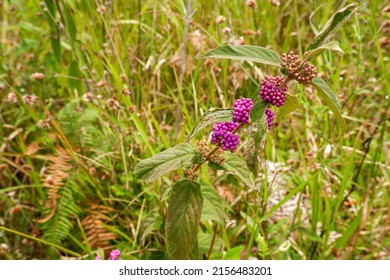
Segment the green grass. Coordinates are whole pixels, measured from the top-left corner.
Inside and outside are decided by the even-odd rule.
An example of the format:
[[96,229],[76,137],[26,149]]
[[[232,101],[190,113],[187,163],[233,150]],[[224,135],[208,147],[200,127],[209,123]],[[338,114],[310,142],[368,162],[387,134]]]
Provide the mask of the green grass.
[[[9,250],[0,250],[0,259],[56,259],[76,256],[93,260],[98,250],[121,249],[123,259],[165,259],[164,222],[170,182],[168,178],[152,183],[135,180],[132,171],[137,162],[185,140],[200,117],[210,108],[231,107],[236,98],[256,96],[261,75],[280,74],[272,67],[258,66],[257,70],[241,67],[237,62],[199,59],[201,54],[214,47],[243,37],[246,43],[270,48],[280,53],[292,50],[300,54],[334,11],[350,3],[337,1],[286,1],[278,8],[263,0],[253,12],[243,1],[191,1],[191,11],[185,12],[186,1],[117,1],[102,14],[98,12],[98,1],[1,1],[0,111],[0,243],[6,243]],[[200,246],[207,257],[211,238],[218,231],[210,259],[389,259],[389,183],[390,179],[389,136],[389,45],[381,46],[379,39],[389,35],[383,24],[390,16],[384,12],[384,1],[370,1],[335,35],[345,53],[342,57],[326,52],[313,62],[340,99],[348,128],[343,138],[336,141],[338,128],[333,115],[313,90],[295,86],[301,106],[289,115],[279,117],[261,152],[264,167],[256,180],[259,191],[249,190],[233,175],[218,176],[202,167],[201,178],[215,186],[223,198],[230,221],[226,229],[218,228],[215,222],[203,221],[200,228]],[[22,101],[23,94],[33,94],[41,98],[37,105],[29,106]],[[18,98],[16,105],[7,101],[8,92],[15,92]],[[54,176],[61,182],[55,189],[46,187]],[[41,128],[36,123],[48,119],[50,123],[48,131]],[[83,101],[83,95],[89,91],[94,95],[92,102]],[[31,76],[35,72],[44,73],[44,80],[34,80]],[[214,20],[223,14],[227,20],[218,26]],[[118,110],[112,110],[106,102],[118,101]],[[191,21],[185,36],[186,14]],[[182,69],[183,45],[186,59]],[[53,199],[50,188],[60,196]],[[121,93],[127,87],[131,95]],[[208,137],[207,132],[194,138]]]

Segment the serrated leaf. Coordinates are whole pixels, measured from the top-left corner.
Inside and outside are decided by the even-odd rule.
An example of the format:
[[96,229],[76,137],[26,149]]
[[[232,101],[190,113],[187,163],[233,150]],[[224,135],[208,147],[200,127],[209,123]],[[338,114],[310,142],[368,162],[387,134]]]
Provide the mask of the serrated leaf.
[[299,102],[298,98],[294,95],[287,93],[285,102],[283,106],[281,106],[278,112],[278,114],[282,116],[290,113],[297,109],[299,106]]
[[165,235],[166,239],[166,246],[167,254],[169,259],[189,259],[191,252],[194,252],[194,247],[197,243],[198,233],[198,227],[202,212],[203,200],[199,183],[191,182],[187,180],[180,180],[172,187],[172,191],[167,211]]
[[155,155],[150,158],[142,160],[136,165],[133,173],[136,178],[140,179],[144,179],[149,182],[157,179],[163,175],[171,171],[179,169],[186,165],[191,164],[194,159],[198,156],[198,151],[194,147],[187,143],[183,143],[175,146],[166,150]]
[[318,77],[316,77],[311,80],[312,85],[316,88],[320,96],[325,102],[327,106],[331,109],[336,118],[339,127],[340,133],[338,138],[342,135],[343,135],[346,130],[346,124],[340,110],[340,104],[338,99],[336,95],[332,90],[326,83],[324,80]]
[[256,100],[253,107],[250,112],[250,116],[251,122],[255,122],[259,120],[263,117],[264,113],[264,112],[266,108],[267,103],[265,101],[261,100]]
[[256,187],[255,186],[253,175],[249,170],[249,169],[245,161],[235,154],[231,153],[225,153],[224,156],[225,160],[223,165],[221,166],[225,169],[224,170],[228,171],[237,176],[248,186],[252,188]]
[[324,44],[317,48],[309,51],[305,52],[305,59],[308,60],[312,59],[318,56],[323,53],[323,52],[328,50],[336,53],[339,55],[343,55],[343,51],[340,47],[338,42],[336,41],[331,41],[331,42]]
[[201,188],[203,199],[202,220],[205,221],[209,220],[213,220],[217,221],[224,227],[226,223],[227,217],[224,211],[223,202],[219,194],[213,187],[206,183],[202,183]]
[[330,40],[335,34],[342,25],[356,12],[358,8],[355,8],[355,4],[351,4],[338,11],[330,18],[322,29],[312,41],[307,48],[305,52],[316,49]]
[[271,50],[262,47],[250,45],[223,45],[209,51],[202,55],[201,58],[205,58],[207,57],[227,59],[247,61],[255,62],[274,66],[281,67],[281,61],[279,55],[275,52]]
[[232,120],[232,116],[233,110],[231,109],[214,109],[216,110],[211,110],[204,114],[201,118],[197,123],[192,131],[188,137],[187,136],[186,142],[187,142],[194,137],[196,133],[197,133],[209,125],[214,123],[217,122],[225,122],[230,121]]

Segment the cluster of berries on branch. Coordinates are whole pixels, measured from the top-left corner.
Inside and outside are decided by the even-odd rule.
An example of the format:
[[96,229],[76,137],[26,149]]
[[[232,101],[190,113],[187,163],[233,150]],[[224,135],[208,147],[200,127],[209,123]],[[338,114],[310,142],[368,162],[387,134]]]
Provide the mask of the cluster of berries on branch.
[[308,62],[304,62],[300,59],[298,55],[294,55],[294,54],[291,50],[288,54],[284,53],[281,56],[282,66],[285,70],[288,77],[292,79],[296,79],[300,84],[306,85],[310,83],[313,78],[317,76],[317,68]]

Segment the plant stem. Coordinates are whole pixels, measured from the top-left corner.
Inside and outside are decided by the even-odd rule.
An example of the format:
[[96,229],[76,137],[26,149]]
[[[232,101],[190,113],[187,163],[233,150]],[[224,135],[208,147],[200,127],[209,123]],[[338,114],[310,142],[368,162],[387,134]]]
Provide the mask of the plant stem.
[[216,224],[215,227],[213,235],[209,249],[207,256],[207,260],[209,260],[211,256],[211,254],[213,250],[215,242],[216,235],[218,230],[218,224]]

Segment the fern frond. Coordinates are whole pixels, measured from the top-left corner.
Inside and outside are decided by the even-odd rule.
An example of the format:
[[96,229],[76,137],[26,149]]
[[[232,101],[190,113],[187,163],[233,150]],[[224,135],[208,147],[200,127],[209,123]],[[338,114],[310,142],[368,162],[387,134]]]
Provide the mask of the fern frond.
[[72,187],[70,186],[73,182],[69,182],[60,189],[58,200],[56,204],[56,209],[55,213],[50,221],[46,223],[43,227],[44,231],[44,235],[47,240],[57,244],[66,239],[68,235],[74,224],[71,220],[71,218],[78,215],[82,211],[75,202],[73,196]]
[[46,169],[45,172],[43,183],[44,186],[48,187],[48,197],[47,208],[50,209],[50,214],[46,217],[37,221],[40,223],[45,223],[49,221],[53,217],[57,207],[57,200],[61,197],[59,193],[61,188],[64,184],[64,180],[68,177],[69,171],[72,167],[69,163],[71,160],[71,158],[66,151],[62,148],[57,146],[56,149],[57,155],[48,155],[47,158],[51,162]]
[[264,237],[260,234],[259,233],[256,239],[256,241],[258,248],[258,255],[263,259],[270,255],[270,251],[267,243]]
[[111,213],[115,210],[107,206],[99,205],[93,205],[87,210],[90,214],[83,219],[82,222],[87,238],[88,243],[89,243],[91,248],[102,248],[105,252],[113,248],[110,244],[110,241],[116,238],[117,236],[115,233],[111,232],[104,227],[104,225],[110,223],[111,219],[107,214]]

